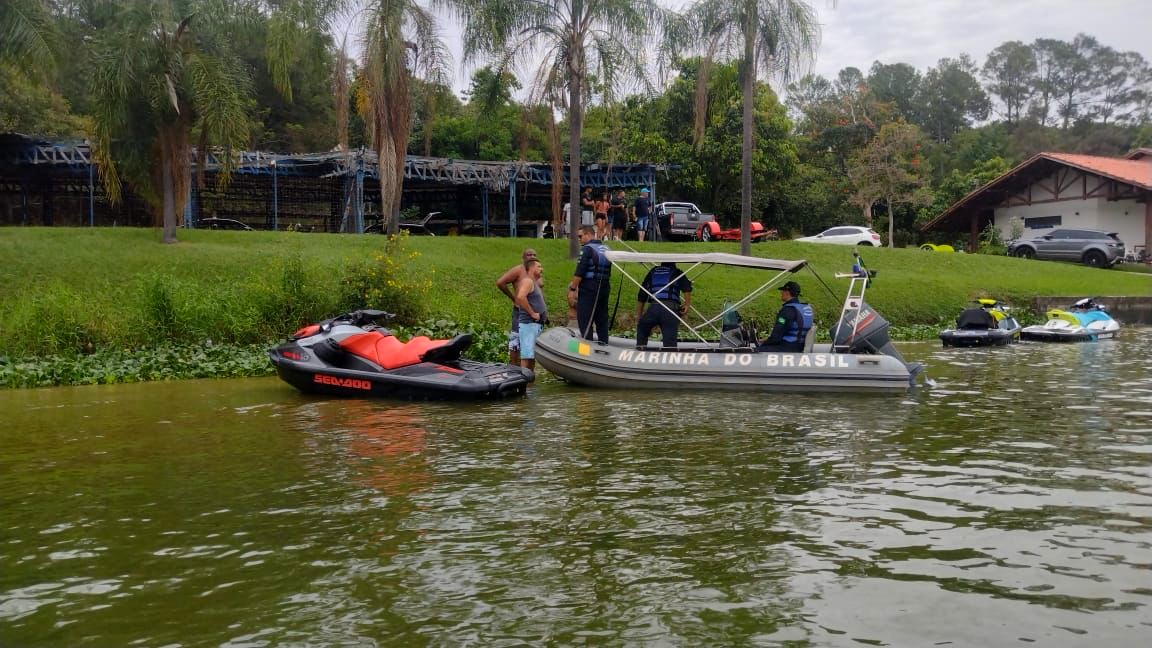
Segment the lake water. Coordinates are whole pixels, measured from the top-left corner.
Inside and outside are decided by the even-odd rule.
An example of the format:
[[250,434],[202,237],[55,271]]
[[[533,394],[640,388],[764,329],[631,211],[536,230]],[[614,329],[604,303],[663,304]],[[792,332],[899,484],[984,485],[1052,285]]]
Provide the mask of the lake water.
[[936,386],[896,396],[705,394],[589,391],[544,382],[522,400],[460,405],[324,399],[300,395],[276,379],[183,382],[0,392],[0,646],[442,646],[481,645],[1146,646],[1152,636],[1152,329],[1128,330],[1115,343],[954,351],[927,344],[900,345],[908,359],[926,361]]

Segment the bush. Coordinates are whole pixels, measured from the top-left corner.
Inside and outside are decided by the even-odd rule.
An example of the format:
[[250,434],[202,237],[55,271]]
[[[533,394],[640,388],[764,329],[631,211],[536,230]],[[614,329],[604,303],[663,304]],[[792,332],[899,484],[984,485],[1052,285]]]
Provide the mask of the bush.
[[991,222],[981,231],[977,252],[981,254],[996,255],[1006,255],[1007,247],[999,230]]
[[375,255],[372,260],[350,264],[346,269],[342,284],[341,310],[348,311],[364,308],[376,308],[394,313],[396,325],[416,325],[425,314],[425,298],[432,285],[431,269],[420,275],[406,271],[406,267],[419,257],[419,253],[408,248],[408,232],[403,231],[387,238],[383,251]]

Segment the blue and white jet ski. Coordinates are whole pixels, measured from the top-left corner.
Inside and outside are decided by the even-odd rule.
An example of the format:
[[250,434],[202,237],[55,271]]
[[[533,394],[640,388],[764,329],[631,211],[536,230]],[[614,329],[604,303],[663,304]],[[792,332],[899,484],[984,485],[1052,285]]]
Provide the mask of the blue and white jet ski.
[[1050,309],[1046,314],[1048,321],[1042,325],[1035,325],[1023,328],[1020,334],[1023,340],[1050,342],[1085,342],[1116,338],[1121,325],[1107,313],[1104,306],[1095,302],[1093,298],[1086,298],[1077,301],[1066,310]]

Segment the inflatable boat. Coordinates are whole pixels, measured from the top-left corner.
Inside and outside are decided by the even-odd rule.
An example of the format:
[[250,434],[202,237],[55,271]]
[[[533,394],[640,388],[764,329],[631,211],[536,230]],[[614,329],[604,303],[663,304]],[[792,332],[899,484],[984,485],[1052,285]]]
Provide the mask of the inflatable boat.
[[808,330],[802,353],[756,351],[756,331],[746,326],[725,328],[722,323],[743,305],[764,294],[786,276],[806,266],[806,261],[776,260],[722,253],[687,254],[608,251],[605,255],[622,276],[643,290],[642,284],[625,269],[674,262],[689,279],[715,267],[758,269],[776,273],[734,304],[726,304],[720,313],[692,326],[679,315],[681,336],[690,338],[678,343],[676,350],[659,348],[659,341],[638,349],[635,339],[612,336],[607,344],[580,338],[576,329],[565,327],[548,328],[535,343],[538,364],[571,384],[605,388],[650,388],[748,390],[755,391],[898,392],[908,390],[923,367],[917,363],[907,363],[888,340],[889,323],[864,301],[864,293],[875,272],[835,275],[850,280],[849,290],[836,325],[830,330],[831,344],[814,344],[814,328]]

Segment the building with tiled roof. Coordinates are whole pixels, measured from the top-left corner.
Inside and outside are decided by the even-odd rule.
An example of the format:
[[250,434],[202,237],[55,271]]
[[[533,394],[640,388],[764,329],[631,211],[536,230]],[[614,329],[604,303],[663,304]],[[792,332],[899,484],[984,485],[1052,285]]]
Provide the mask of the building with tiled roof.
[[1152,251],[1152,148],[1139,148],[1122,158],[1049,152],[1038,154],[969,194],[922,227],[924,231],[966,232],[969,236],[969,247],[975,249],[979,233],[991,222],[1006,238],[1011,238],[1013,229],[1020,225],[1026,231],[1056,227],[1074,227],[1106,230],[1117,233],[1130,252],[1140,247]]

